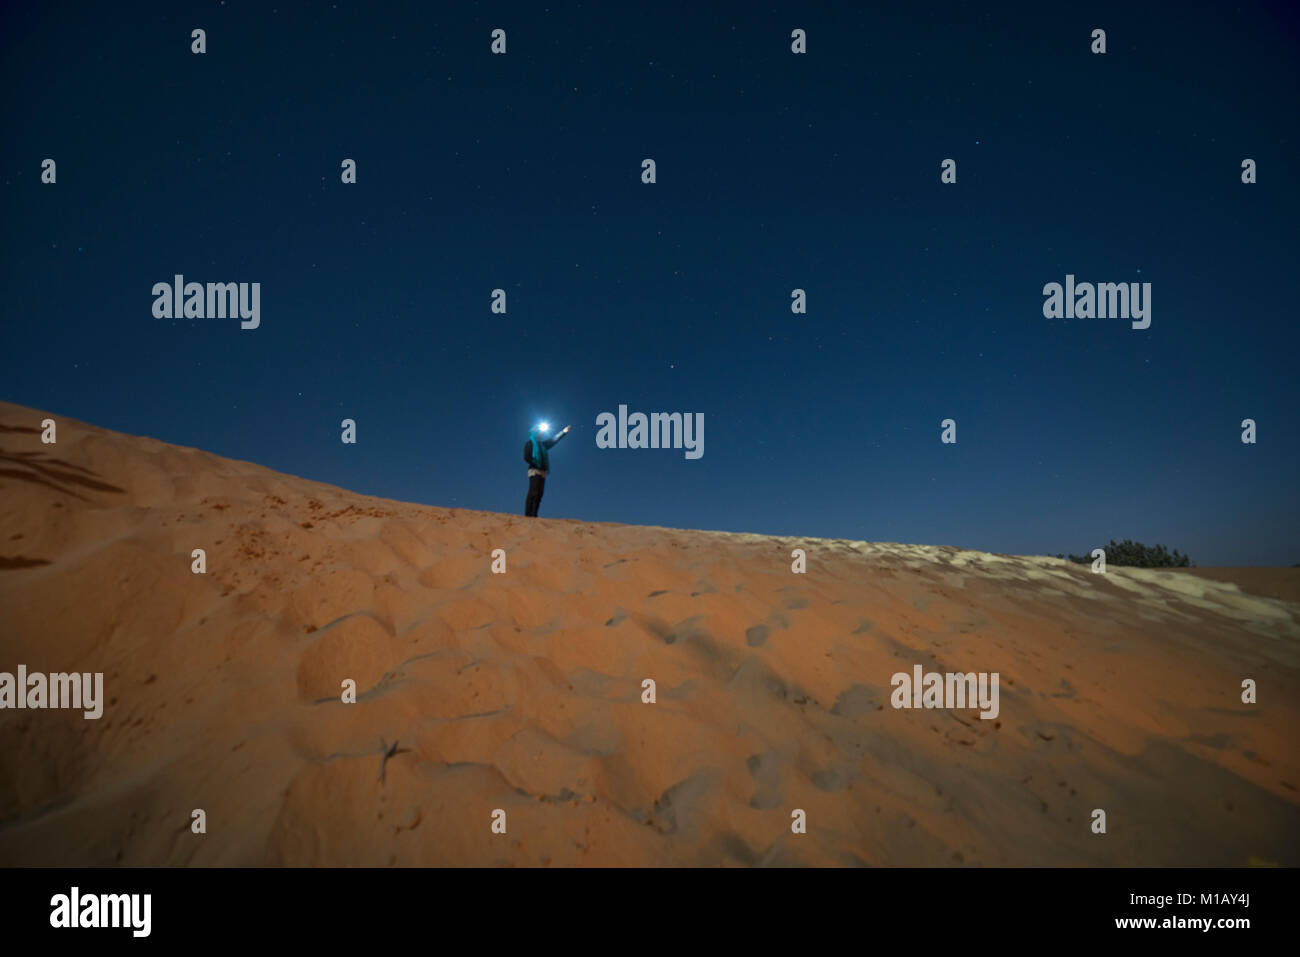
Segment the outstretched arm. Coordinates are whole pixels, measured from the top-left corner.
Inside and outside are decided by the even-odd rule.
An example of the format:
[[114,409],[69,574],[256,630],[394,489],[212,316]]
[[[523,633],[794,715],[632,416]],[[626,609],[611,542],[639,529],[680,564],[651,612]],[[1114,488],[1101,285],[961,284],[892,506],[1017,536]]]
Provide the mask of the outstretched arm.
[[560,441],[571,429],[571,425],[567,425],[564,429],[557,433],[555,437],[547,441],[546,445],[548,449],[552,447]]

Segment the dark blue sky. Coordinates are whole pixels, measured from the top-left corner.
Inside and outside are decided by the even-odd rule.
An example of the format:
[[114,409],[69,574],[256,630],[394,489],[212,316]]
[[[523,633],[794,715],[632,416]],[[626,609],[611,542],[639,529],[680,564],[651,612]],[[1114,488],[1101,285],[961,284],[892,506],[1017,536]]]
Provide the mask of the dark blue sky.
[[[248,3],[5,6],[0,27],[4,327],[0,340],[0,398],[382,496],[437,505],[521,513],[526,489],[523,438],[539,415],[575,430],[554,452],[542,516],[958,546],[1017,553],[1083,552],[1115,536],[1180,548],[1202,565],[1300,562],[1297,449],[1297,34],[1290,5],[962,4],[877,10],[806,4],[301,4]],[[178,273],[193,281],[261,282],[261,328],[242,332],[236,320],[153,318],[151,286]],[[1138,332],[1122,319],[1044,319],[1042,287],[1070,273],[1085,282],[1152,282],[1152,327]],[[706,453],[597,449],[595,417],[623,403],[632,410],[704,413]],[[1258,445],[1240,443],[1241,419],[1258,421]],[[356,446],[338,441],[343,417],[358,421]],[[940,184],[940,161],[957,160],[958,184]],[[508,54],[488,52],[494,27],[507,30]],[[808,54],[790,53],[792,28],[808,31]],[[1092,28],[1107,30],[1108,53],[1089,53]],[[208,53],[190,54],[192,28],[206,28]],[[790,313],[794,287],[808,291],[808,315]],[[1258,184],[1239,182],[1243,158],[1258,161]],[[344,157],[358,161],[358,184],[339,182]],[[508,315],[489,312],[495,287],[508,291]],[[57,160],[57,185],[39,183],[44,158]],[[957,445],[939,443],[945,417],[957,420]],[[639,182],[644,157],[657,160],[658,183]]]

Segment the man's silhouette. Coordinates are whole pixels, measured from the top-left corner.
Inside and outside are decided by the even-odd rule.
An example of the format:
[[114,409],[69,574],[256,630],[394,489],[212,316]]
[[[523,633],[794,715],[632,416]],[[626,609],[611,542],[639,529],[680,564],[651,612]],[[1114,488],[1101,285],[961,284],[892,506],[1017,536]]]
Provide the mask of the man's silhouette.
[[543,437],[549,428],[545,422],[530,431],[529,436],[524,448],[524,459],[528,465],[529,485],[525,509],[525,517],[536,517],[544,491],[545,481],[549,468],[549,450],[563,438],[570,430],[572,426],[567,426],[551,439]]

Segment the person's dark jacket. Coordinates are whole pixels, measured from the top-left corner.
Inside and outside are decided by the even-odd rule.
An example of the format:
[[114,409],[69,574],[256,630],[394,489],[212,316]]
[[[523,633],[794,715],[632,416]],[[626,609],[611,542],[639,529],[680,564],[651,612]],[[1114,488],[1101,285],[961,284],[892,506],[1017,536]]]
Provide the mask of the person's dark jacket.
[[549,471],[549,449],[559,441],[558,437],[549,439],[537,438],[537,448],[541,455],[534,455],[534,442],[531,434],[524,447],[524,459],[530,468],[538,469],[544,471]]

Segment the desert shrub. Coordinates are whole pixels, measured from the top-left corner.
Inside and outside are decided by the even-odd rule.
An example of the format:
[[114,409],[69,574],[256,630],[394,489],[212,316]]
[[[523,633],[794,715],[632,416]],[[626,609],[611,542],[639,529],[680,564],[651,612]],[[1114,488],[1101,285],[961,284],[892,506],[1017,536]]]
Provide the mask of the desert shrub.
[[[1149,546],[1126,539],[1120,543],[1112,539],[1104,548],[1107,565],[1150,568],[1191,567],[1190,557],[1175,549],[1171,551],[1164,545]],[[1057,558],[1067,558],[1072,562],[1082,564],[1091,564],[1092,560],[1090,555],[1064,555],[1058,553]]]

